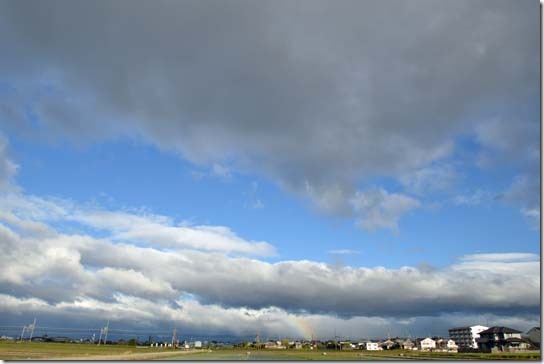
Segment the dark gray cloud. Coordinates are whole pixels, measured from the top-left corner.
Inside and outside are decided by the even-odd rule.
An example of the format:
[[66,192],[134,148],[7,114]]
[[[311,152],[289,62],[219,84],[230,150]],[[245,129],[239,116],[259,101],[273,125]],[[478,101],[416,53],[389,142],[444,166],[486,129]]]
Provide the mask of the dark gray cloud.
[[[267,337],[288,336],[294,338],[311,338],[312,334],[318,338],[326,339],[333,338],[335,334],[353,339],[368,338],[382,338],[388,335],[398,336],[447,335],[447,329],[459,325],[471,325],[475,323],[513,327],[525,331],[539,323],[539,314],[492,315],[471,315],[456,313],[437,316],[418,316],[405,319],[358,316],[349,319],[323,315],[295,315],[274,307],[258,310],[244,308],[228,309],[215,305],[202,305],[193,301],[178,301],[174,307],[144,300],[132,300],[125,298],[114,304],[105,304],[101,302],[87,300],[55,306],[36,299],[20,299],[0,294],[1,305],[0,311],[6,319],[3,323],[16,326],[12,333],[13,337],[20,334],[21,325],[32,322],[33,318],[38,317],[38,327],[58,327],[78,329],[77,333],[83,337],[90,337],[106,324],[106,320],[110,319],[110,337],[116,335],[115,330],[123,329],[131,338],[138,334],[146,337],[155,330],[160,329],[170,335],[173,323],[178,326],[178,335],[185,337],[202,335],[209,340],[217,339],[222,340],[231,339],[233,335],[243,335],[253,338],[258,328],[263,339]],[[50,334],[55,334],[48,330],[44,330]]]
[[3,97],[1,120],[5,128],[27,133],[34,124],[22,115],[20,105],[30,105],[40,121],[38,129],[50,137],[67,136],[80,141],[129,135],[177,152],[195,163],[255,172],[268,176],[287,189],[308,196],[320,210],[350,216],[358,214],[350,204],[360,182],[375,174],[403,178],[450,154],[454,135],[485,118],[515,114],[538,125],[539,67],[539,9],[537,1],[514,2],[493,0],[444,2],[428,1],[340,1],[229,1],[179,1],[119,1],[101,2],[67,1],[33,2],[3,1],[0,7],[0,44],[9,51],[0,61],[0,79],[16,87]]

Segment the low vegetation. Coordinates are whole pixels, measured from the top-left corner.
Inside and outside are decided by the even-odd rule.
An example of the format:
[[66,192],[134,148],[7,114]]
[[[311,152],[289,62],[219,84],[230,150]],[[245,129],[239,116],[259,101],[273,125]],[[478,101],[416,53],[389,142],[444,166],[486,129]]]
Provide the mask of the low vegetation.
[[38,360],[49,359],[72,359],[89,360],[98,359],[103,360],[112,359],[116,360],[131,359],[149,360],[154,359],[181,360],[318,360],[398,360],[407,359],[432,360],[540,360],[540,352],[536,351],[513,353],[455,353],[427,352],[396,350],[384,351],[370,351],[348,350],[343,351],[291,349],[283,350],[256,350],[230,349],[196,350],[189,352],[168,348],[139,347],[131,345],[103,345],[56,343],[0,342],[0,359],[5,360],[28,359]]
[[61,343],[19,342],[7,341],[0,341],[0,360],[30,359],[35,360],[59,358],[86,357],[91,361],[95,356],[110,355],[125,355],[141,353],[148,353],[152,354],[157,352],[176,351],[172,349],[144,347],[142,348],[129,345],[103,345],[83,344]]

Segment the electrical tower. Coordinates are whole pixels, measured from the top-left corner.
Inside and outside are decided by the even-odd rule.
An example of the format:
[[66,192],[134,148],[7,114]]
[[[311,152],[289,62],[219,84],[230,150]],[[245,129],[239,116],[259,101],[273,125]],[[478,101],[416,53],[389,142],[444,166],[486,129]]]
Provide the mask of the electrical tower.
[[177,339],[176,328],[173,329],[173,330],[171,342],[172,347],[174,347],[174,346],[177,341]]
[[107,324],[105,328],[105,333],[104,344],[107,344],[107,337],[109,329],[109,321],[108,319]]
[[108,319],[107,324],[104,328],[101,328],[100,333],[99,341],[98,342],[98,346],[99,346],[102,340],[102,336],[104,335],[103,345],[107,343],[107,336],[109,329],[109,321]]
[[32,324],[26,325],[23,326],[21,335],[20,340],[22,342],[24,338],[25,331],[30,333],[29,341],[31,341],[33,336],[34,331],[36,324],[36,318],[34,318],[34,320]]
[[30,325],[29,329],[31,330],[30,332],[29,343],[32,339],[33,335],[36,324],[36,318],[34,318],[34,320],[32,324]]
[[21,343],[23,340],[24,334],[27,328],[27,327],[28,326],[24,325],[22,331],[20,339]]

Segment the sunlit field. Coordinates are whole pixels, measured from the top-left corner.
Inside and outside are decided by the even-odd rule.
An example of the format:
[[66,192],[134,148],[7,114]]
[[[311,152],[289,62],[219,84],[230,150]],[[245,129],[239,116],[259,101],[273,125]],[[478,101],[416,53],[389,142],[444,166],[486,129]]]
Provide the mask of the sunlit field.
[[312,350],[299,350],[295,349],[285,350],[252,350],[228,349],[219,349],[221,350],[203,351],[196,353],[170,357],[164,360],[274,360],[373,360],[408,360],[412,359],[425,360],[524,360],[540,360],[540,353],[537,351],[518,353],[502,353],[498,354],[484,353],[464,353],[420,352],[399,350],[381,351],[354,351],[350,350],[342,351]]
[[5,360],[28,359],[36,360],[51,359],[63,359],[90,360],[102,360],[113,359],[117,360],[132,359],[148,360],[170,355],[179,355],[179,352],[173,349],[167,349],[144,347],[140,348],[135,346],[115,345],[70,344],[64,343],[50,343],[8,342],[0,342],[0,359]]
[[195,360],[401,360],[405,359],[436,360],[540,360],[540,352],[536,351],[515,353],[499,353],[495,354],[479,353],[434,353],[397,350],[385,351],[353,351],[301,350],[249,350],[235,349],[197,350],[185,351],[181,350],[117,345],[103,345],[52,343],[34,343],[0,342],[0,359],[5,360],[27,359],[38,360],[50,359],[99,360]]

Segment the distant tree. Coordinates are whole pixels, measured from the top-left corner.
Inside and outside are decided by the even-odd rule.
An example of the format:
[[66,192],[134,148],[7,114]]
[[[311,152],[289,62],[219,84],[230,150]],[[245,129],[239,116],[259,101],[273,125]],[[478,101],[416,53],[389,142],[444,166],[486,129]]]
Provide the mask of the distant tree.
[[135,338],[132,338],[127,341],[127,345],[132,346],[136,346],[137,344],[137,342]]

